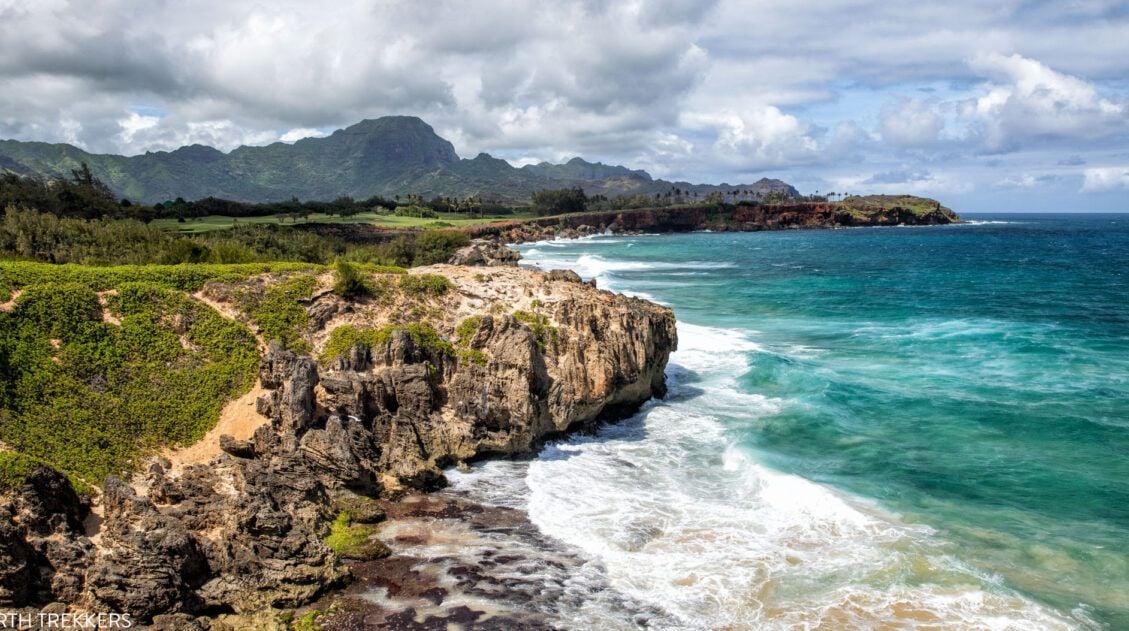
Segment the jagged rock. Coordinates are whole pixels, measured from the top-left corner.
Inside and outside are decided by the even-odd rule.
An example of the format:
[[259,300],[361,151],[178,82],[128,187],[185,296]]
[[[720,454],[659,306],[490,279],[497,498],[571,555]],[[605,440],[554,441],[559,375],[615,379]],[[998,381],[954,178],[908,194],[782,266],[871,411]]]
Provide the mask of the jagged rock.
[[334,504],[337,509],[348,514],[352,523],[365,525],[378,523],[384,521],[387,516],[385,511],[378,502],[370,498],[349,493],[337,498]]
[[471,244],[456,251],[449,260],[449,264],[467,266],[516,266],[521,257],[519,253],[499,243],[488,240],[475,240]]
[[[256,408],[272,422],[259,426],[249,440],[219,437],[220,454],[206,464],[176,465],[165,459],[145,468],[137,490],[113,475],[105,481],[101,501],[104,520],[95,546],[84,534],[85,505],[61,475],[45,466],[21,489],[0,495],[0,605],[12,607],[60,601],[88,609],[127,612],[139,622],[169,629],[195,629],[211,623],[196,617],[203,613],[232,612],[249,621],[256,611],[302,606],[345,580],[349,573],[322,538],[340,510],[361,526],[382,520],[385,512],[370,498],[382,493],[381,481],[390,478],[399,486],[430,490],[445,485],[442,468],[486,455],[530,453],[543,441],[570,429],[625,415],[666,389],[662,373],[677,340],[671,310],[639,300],[591,289],[570,272],[541,273],[500,266],[470,291],[451,292],[428,307],[435,313],[465,314],[467,305],[480,312],[474,330],[453,335],[456,321],[429,338],[398,328],[372,349],[361,344],[320,368],[312,358],[272,345],[261,363],[260,380],[265,391]],[[350,556],[367,559],[385,555],[388,549],[375,537]],[[482,275],[466,269],[438,266],[456,285]],[[325,295],[311,302],[310,310],[339,300]],[[326,322],[349,309],[325,309]]]
[[255,449],[253,441],[247,440],[237,440],[229,435],[225,434],[220,436],[219,441],[219,446],[221,450],[233,456],[240,458],[253,458],[255,455]]
[[273,343],[263,362],[260,372],[260,377],[264,387],[271,390],[269,396],[260,398],[257,402],[257,412],[271,419],[279,430],[301,432],[313,424],[315,407],[314,398],[314,387],[317,383],[318,376],[315,363],[310,357],[293,353],[284,349]]
[[43,466],[33,471],[22,486],[0,493],[0,608],[44,604],[56,600],[76,601],[82,589],[82,569],[93,548],[83,532],[82,521],[90,508],[74,491],[66,477],[49,467]]
[[561,270],[555,269],[548,272],[548,279],[551,281],[562,281],[579,283],[583,282],[581,278],[576,272],[569,270]]
[[350,304],[334,294],[328,293],[319,296],[314,300],[307,310],[311,325],[315,328],[320,328],[324,327],[326,323],[338,314],[351,312],[353,310]]
[[149,499],[135,495],[131,486],[115,476],[109,476],[103,487],[103,501],[107,517],[103,527],[103,542],[108,550],[97,558],[86,574],[87,601],[94,607],[107,611],[128,612],[145,620],[155,614],[191,611],[199,604],[193,589],[204,582],[208,574],[208,564],[195,539],[181,520],[160,513]]

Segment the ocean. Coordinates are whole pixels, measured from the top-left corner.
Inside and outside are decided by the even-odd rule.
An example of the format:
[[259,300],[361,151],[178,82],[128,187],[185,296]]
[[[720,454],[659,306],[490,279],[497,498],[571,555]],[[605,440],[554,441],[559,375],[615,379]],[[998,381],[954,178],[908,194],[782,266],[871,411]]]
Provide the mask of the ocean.
[[585,597],[553,613],[565,628],[805,629],[816,628],[1051,629],[1129,627],[1129,215],[1016,215],[968,216],[969,223],[953,226],[734,233],[616,236],[528,244],[520,248],[527,266],[573,269],[602,288],[638,295],[672,307],[678,320],[679,346],[668,367],[669,395],[620,423],[549,445],[531,461],[492,461],[450,475],[453,494],[523,512],[542,535],[584,560],[569,580]]

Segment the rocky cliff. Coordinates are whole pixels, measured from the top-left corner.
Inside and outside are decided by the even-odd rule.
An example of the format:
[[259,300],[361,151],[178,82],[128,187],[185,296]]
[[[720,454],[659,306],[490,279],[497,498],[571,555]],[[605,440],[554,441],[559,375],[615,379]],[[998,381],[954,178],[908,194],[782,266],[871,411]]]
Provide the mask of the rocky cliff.
[[[408,277],[376,273],[369,298],[346,300],[329,291],[316,291],[303,302],[307,316],[300,343],[309,354],[269,346],[260,368],[261,395],[239,432],[209,434],[215,445],[165,453],[129,480],[110,476],[93,508],[74,492],[65,478],[44,465],[0,496],[0,609],[115,611],[162,628],[222,628],[223,615],[299,606],[349,578],[340,558],[376,558],[387,551],[363,525],[384,517],[373,498],[444,485],[443,468],[486,456],[533,453],[545,439],[629,414],[650,397],[664,395],[664,368],[677,342],[673,315],[667,308],[594,288],[570,272],[540,273],[511,266],[495,267],[436,266],[414,269]],[[208,286],[197,297],[228,315],[241,317],[229,298],[249,289],[226,284]],[[323,289],[332,282],[327,276],[317,279]]]
[[958,215],[935,200],[910,196],[867,196],[850,198],[841,202],[800,202],[781,204],[749,204],[637,209],[580,213],[514,222],[489,224],[465,229],[473,237],[496,237],[508,243],[519,243],[557,237],[571,237],[603,232],[622,233],[655,233],[705,231],[750,231],[816,228],[911,225],[942,225],[961,221]]

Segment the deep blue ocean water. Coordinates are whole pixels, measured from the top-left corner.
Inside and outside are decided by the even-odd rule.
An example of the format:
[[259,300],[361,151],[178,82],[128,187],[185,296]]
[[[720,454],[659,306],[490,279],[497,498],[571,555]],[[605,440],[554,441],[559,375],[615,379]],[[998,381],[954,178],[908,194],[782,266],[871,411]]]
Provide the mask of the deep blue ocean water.
[[[482,490],[500,476],[521,476],[525,484],[513,497],[543,531],[586,552],[620,591],[659,607],[684,628],[940,626],[946,628],[1129,628],[1129,215],[971,215],[969,223],[955,226],[601,237],[526,245],[525,261],[547,269],[569,267],[606,288],[641,295],[674,308],[681,343],[668,371],[672,393],[630,421],[549,447],[533,463],[484,465],[455,483]],[[612,626],[612,621],[580,617],[573,622]]]

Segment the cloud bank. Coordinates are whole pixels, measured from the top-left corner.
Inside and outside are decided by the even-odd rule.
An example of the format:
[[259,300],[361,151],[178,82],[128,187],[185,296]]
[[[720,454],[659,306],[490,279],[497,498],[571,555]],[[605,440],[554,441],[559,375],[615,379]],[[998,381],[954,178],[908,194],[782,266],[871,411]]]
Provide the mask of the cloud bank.
[[1129,10],[1120,2],[1033,3],[1016,0],[988,4],[966,0],[898,7],[871,1],[806,0],[786,5],[757,0],[631,0],[621,3],[464,0],[429,2],[347,0],[329,5],[285,0],[269,3],[209,0],[187,3],[110,0],[0,0],[0,138],[70,142],[93,151],[137,153],[202,142],[224,149],[322,135],[366,117],[413,113],[432,123],[464,156],[486,151],[517,163],[582,156],[646,169],[660,176],[718,182],[777,175],[808,190],[852,187],[852,192],[903,190],[939,196],[966,210],[1025,209],[1129,208],[1123,179],[1129,136]]

